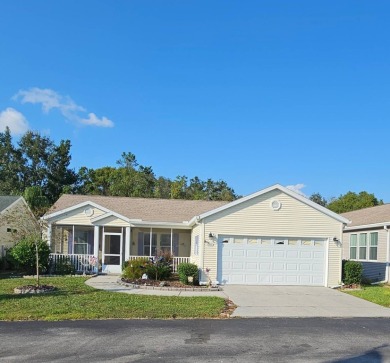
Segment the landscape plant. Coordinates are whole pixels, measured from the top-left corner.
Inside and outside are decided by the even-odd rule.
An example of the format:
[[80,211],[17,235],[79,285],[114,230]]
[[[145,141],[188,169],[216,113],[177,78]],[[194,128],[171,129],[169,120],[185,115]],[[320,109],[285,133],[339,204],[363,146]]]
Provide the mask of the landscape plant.
[[361,263],[357,261],[354,261],[347,260],[343,261],[343,283],[346,285],[360,285],[362,280],[363,267]]
[[[181,263],[178,267],[178,273],[180,282],[184,284],[193,284],[197,285],[199,283],[199,279],[198,274],[199,274],[197,265],[192,263]],[[189,281],[189,277],[192,278],[192,282]]]
[[148,276],[148,278],[158,280],[165,280],[170,278],[172,274],[172,254],[169,252],[160,251],[156,257],[152,258],[146,263],[145,268],[145,272]]
[[9,253],[14,260],[18,269],[29,274],[37,273],[37,284],[39,284],[39,273],[46,272],[49,266],[49,261],[50,249],[46,241],[42,240],[34,234],[22,238],[15,246],[11,248]]
[[122,272],[122,274],[123,278],[130,279],[140,279],[145,272],[145,266],[149,263],[149,259],[147,258],[139,258],[135,259],[126,261],[125,266]]

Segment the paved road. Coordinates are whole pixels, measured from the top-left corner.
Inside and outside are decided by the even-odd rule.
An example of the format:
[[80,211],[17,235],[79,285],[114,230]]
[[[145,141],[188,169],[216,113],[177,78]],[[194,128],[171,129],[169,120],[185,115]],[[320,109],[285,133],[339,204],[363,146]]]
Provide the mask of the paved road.
[[317,318],[295,319],[264,319],[200,320],[126,320],[47,322],[0,322],[0,362],[140,362],[310,362],[390,362],[390,320],[382,318],[333,319]]

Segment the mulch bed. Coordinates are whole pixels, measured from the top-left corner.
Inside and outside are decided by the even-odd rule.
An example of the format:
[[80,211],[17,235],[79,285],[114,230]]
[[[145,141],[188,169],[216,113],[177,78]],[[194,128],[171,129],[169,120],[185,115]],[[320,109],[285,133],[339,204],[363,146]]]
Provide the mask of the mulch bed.
[[37,294],[53,292],[53,291],[57,288],[51,285],[38,285],[40,286],[32,285],[27,285],[23,286],[14,288],[14,293],[17,294]]
[[172,279],[161,281],[149,279],[129,279],[121,278],[122,282],[141,286],[161,287],[182,288],[201,288],[205,289],[207,287],[203,285],[202,286],[196,285],[186,285],[182,283],[177,279]]

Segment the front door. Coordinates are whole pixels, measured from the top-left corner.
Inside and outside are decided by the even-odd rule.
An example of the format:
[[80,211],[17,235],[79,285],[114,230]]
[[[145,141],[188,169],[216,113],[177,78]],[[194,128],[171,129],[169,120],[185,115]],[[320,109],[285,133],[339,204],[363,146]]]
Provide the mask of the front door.
[[103,233],[102,260],[102,273],[121,273],[122,269],[122,233]]

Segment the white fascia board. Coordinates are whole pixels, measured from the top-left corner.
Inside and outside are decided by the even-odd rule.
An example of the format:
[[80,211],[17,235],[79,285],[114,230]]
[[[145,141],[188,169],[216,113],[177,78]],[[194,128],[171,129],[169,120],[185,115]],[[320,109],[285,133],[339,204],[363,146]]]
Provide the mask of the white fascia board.
[[93,223],[93,224],[99,221],[112,216],[122,220],[129,223],[132,221],[130,219],[124,216],[112,211],[109,212],[102,215],[91,219],[91,223]]
[[196,220],[200,220],[227,209],[245,202],[274,190],[278,189],[282,192],[308,205],[332,218],[337,220],[342,223],[347,224],[351,223],[349,220],[333,212],[326,208],[321,206],[307,198],[279,184],[276,184],[261,190],[239,199],[220,207],[205,213],[193,218],[190,222],[195,223]]
[[131,227],[157,228],[159,227],[164,228],[183,229],[190,230],[191,226],[187,223],[173,222],[161,222],[141,221],[137,221],[133,220],[129,223],[131,223]]
[[99,209],[107,213],[111,213],[112,211],[95,203],[90,201],[86,201],[67,208],[50,214],[42,217],[43,220],[50,220],[58,217],[64,214],[66,214],[70,212],[87,206],[91,206],[95,208]]
[[362,229],[366,229],[379,227],[390,226],[390,222],[380,222],[382,223],[378,223],[363,225],[353,226],[349,227],[345,227],[344,231],[350,231]]

